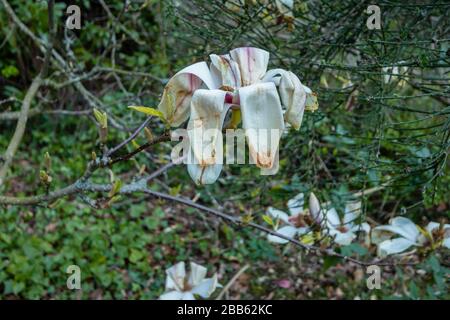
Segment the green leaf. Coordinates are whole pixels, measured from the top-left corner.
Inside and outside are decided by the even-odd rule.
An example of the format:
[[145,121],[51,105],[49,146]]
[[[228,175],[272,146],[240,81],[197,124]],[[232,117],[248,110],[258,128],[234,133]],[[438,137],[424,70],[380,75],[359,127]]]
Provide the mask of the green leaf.
[[122,185],[122,181],[118,179],[114,182],[113,186],[108,195],[110,198],[117,194],[119,192]]
[[274,223],[271,217],[267,215],[263,215],[262,217],[265,222],[272,226],[274,226]]
[[97,121],[103,129],[107,128],[107,114],[98,110],[95,108],[94,107],[93,112],[95,117]]
[[164,116],[162,112],[154,108],[141,106],[128,106],[128,108],[132,109],[150,116],[154,116],[159,118],[163,120],[165,120]]
[[142,259],[144,257],[144,253],[135,249],[131,249],[131,253],[129,258],[132,263],[135,263]]
[[19,75],[19,71],[15,66],[11,65],[4,67],[1,71],[2,76],[6,78],[10,78]]

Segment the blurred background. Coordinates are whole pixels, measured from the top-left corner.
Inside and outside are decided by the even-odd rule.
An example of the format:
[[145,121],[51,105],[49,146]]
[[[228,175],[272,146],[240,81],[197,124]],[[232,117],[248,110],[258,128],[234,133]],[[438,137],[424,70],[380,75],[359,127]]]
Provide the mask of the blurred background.
[[[108,144],[113,146],[126,139],[145,119],[145,115],[128,110],[129,105],[157,106],[164,86],[172,75],[187,65],[199,61],[208,61],[209,53],[224,54],[238,46],[254,46],[270,51],[269,68],[278,67],[292,71],[318,95],[319,110],[305,114],[300,131],[290,131],[281,139],[280,170],[276,176],[261,176],[256,166],[226,165],[218,181],[213,185],[195,186],[183,166],[175,166],[152,182],[152,189],[186,197],[238,216],[246,216],[263,225],[262,216],[269,205],[286,211],[286,201],[300,192],[314,193],[341,211],[354,192],[362,194],[364,217],[374,225],[387,223],[390,218],[402,215],[423,226],[429,221],[448,220],[450,211],[449,141],[450,137],[449,44],[449,4],[444,1],[376,1],[381,11],[381,30],[369,30],[366,24],[369,1],[294,1],[293,7],[286,9],[283,1],[244,0],[140,1],[107,0],[86,1],[55,1],[56,34],[53,46],[68,64],[65,71],[51,59],[47,80],[32,102],[25,134],[0,191],[0,195],[20,196],[40,194],[66,186],[81,176],[93,151],[100,153],[98,130],[92,111],[94,107],[107,111],[110,121]],[[238,228],[190,208],[138,194],[93,208],[88,201],[102,196],[81,194],[61,199],[47,206],[20,206],[0,205],[0,298],[5,299],[155,299],[164,291],[165,269],[180,261],[194,261],[219,274],[219,282],[226,284],[241,268],[247,268],[224,296],[228,299],[387,299],[448,298],[449,252],[424,258],[414,267],[384,267],[381,290],[367,290],[365,268],[331,258],[311,255],[290,245],[278,246],[268,242],[264,234],[244,227]],[[0,6],[0,155],[6,149],[15,129],[24,96],[43,63],[43,53],[32,36],[45,40],[49,37],[46,1],[1,0]],[[171,143],[163,143],[127,161],[95,174],[93,180],[100,183],[108,182],[112,173],[126,182],[141,172],[152,172],[170,161]],[[72,264],[79,265],[82,271],[82,290],[67,291],[65,269]],[[66,7],[75,3],[81,8],[81,30],[65,29]],[[354,244],[340,249],[342,253],[364,259],[375,256],[374,248]],[[39,172],[44,168],[46,151],[51,157],[51,186],[44,186]],[[152,119],[149,126],[155,135],[165,130],[159,119]],[[130,151],[147,141],[143,134],[125,147]],[[11,7],[17,19],[6,9],[5,2]],[[21,21],[30,33],[19,26],[17,20]]]

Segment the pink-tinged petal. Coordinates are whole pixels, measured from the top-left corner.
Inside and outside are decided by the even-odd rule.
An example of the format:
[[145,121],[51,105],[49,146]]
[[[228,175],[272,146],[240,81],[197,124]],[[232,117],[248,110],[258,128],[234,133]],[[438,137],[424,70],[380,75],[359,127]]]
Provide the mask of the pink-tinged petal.
[[239,67],[236,61],[232,60],[229,55],[220,55],[211,54],[210,57],[212,63],[211,68],[211,72],[218,77],[220,83],[219,87],[230,92],[236,88],[240,87],[241,83],[241,79]]
[[287,279],[280,279],[282,280],[277,280],[276,282],[277,286],[281,287],[282,288],[287,289],[291,287],[291,282]]
[[284,129],[284,124],[281,106],[276,88],[274,84],[270,83],[260,83],[245,87],[240,87],[239,92],[243,127],[245,131],[252,160],[259,168],[271,169],[274,165],[281,135]]
[[252,47],[243,47],[241,48],[237,48],[231,51],[230,54],[233,60],[236,61],[239,66],[241,81],[241,86],[246,86],[260,82],[267,70],[268,63],[269,57],[269,53],[264,50]]
[[196,90],[200,88],[203,85],[211,89],[215,89],[215,83],[206,62],[199,62],[185,68],[180,71],[171,78],[164,89],[162,98],[158,108],[172,127],[176,127],[180,125],[189,118],[190,111],[190,104],[192,96]]

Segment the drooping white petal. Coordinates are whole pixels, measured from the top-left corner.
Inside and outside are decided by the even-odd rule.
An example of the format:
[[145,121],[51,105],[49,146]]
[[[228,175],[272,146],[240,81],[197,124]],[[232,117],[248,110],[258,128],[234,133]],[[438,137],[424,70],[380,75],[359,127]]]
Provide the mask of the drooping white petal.
[[279,219],[288,224],[290,224],[289,219],[289,215],[284,212],[280,210],[270,207],[267,210],[267,212],[271,217],[275,219]]
[[188,281],[188,284],[192,287],[196,286],[202,282],[206,276],[207,270],[206,268],[191,261],[190,266],[190,273]]
[[190,154],[188,164],[188,171],[192,179],[198,184],[210,184],[215,182],[219,176],[223,165],[223,149],[222,128],[225,117],[230,105],[225,103],[226,92],[221,90],[210,90],[198,89],[193,96],[191,104],[191,116],[188,125],[188,133],[190,145]]
[[210,89],[215,89],[215,83],[211,75],[209,68],[205,62],[199,62],[185,68],[180,71],[171,78],[164,89],[162,98],[158,108],[172,127],[176,127],[180,125],[188,119],[190,111],[190,104],[193,93],[203,85]]
[[378,245],[378,255],[381,257],[386,257],[384,256],[400,253],[415,245],[415,243],[407,239],[403,238],[397,238],[390,240],[386,240],[382,242]]
[[223,163],[219,163],[211,165],[207,165],[201,166],[195,156],[193,154],[191,147],[189,150],[189,155],[188,159],[190,159],[187,165],[187,169],[189,174],[191,178],[197,185],[201,185],[210,184],[214,183],[219,177],[223,167]]
[[186,274],[185,266],[185,262],[180,262],[166,270],[166,282],[165,287],[166,291],[174,290],[179,291],[183,291],[184,287],[184,282]]
[[263,168],[272,168],[274,164],[279,144],[279,142],[284,126],[283,118],[280,101],[274,83],[260,83],[238,89],[241,108],[243,127],[245,131],[251,157],[258,167]]
[[299,193],[293,198],[289,200],[288,199],[287,205],[289,209],[290,215],[293,216],[300,214],[302,211],[303,213],[304,199],[304,195],[303,193]]
[[[292,226],[285,226],[275,231],[290,238],[293,238],[296,234],[298,229]],[[289,242],[288,240],[281,238],[277,236],[272,235],[268,235],[268,240],[271,242],[282,244]]]
[[280,166],[279,159],[279,146],[275,152],[275,156],[273,162],[273,164],[271,168],[261,168],[260,173],[260,175],[273,175],[277,174],[278,171]]
[[209,298],[210,296],[216,289],[218,287],[217,274],[213,274],[215,275],[211,278],[207,278],[202,280],[199,284],[192,288],[191,292],[200,296],[203,298]]
[[309,199],[309,211],[312,217],[316,223],[321,223],[323,219],[322,218],[322,212],[319,201],[313,192],[311,192]]
[[339,216],[335,208],[331,208],[326,211],[326,218],[328,226],[331,227],[335,228],[339,226],[341,224]]
[[306,99],[306,93],[304,87],[296,75],[291,72],[280,69],[272,69],[267,72],[262,81],[272,81],[279,87],[279,91],[282,104],[286,110],[284,117],[287,123],[291,124],[297,131],[300,127],[305,109]]
[[182,300],[184,293],[179,291],[172,291],[165,293],[160,296],[159,299],[160,300]]
[[220,55],[211,54],[210,57],[212,63],[211,68],[211,72],[217,76],[220,82],[219,87],[222,87],[227,90],[228,89],[237,88],[241,86],[241,78],[240,73],[239,66],[237,62],[231,59],[230,55]]
[[221,90],[212,90],[198,89],[193,95],[191,103],[191,115],[188,124],[188,128],[189,139],[194,155],[198,160],[201,166],[216,164],[218,160],[223,161],[223,159],[217,159],[217,157],[222,155],[222,148],[223,144],[222,137],[222,132],[223,122],[225,118],[228,107],[225,107],[225,98],[226,92]]
[[266,51],[258,48],[250,47],[240,47],[242,48],[237,48],[231,51],[230,54],[233,60],[236,61],[239,66],[240,73],[241,77],[241,86],[247,86],[259,82],[267,71],[268,62],[269,58],[269,53]]

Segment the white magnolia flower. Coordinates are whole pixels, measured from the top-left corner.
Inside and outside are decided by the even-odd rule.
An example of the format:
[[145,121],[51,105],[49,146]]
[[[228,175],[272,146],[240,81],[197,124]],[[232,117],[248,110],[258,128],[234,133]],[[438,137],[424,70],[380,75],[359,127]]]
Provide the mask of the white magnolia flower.
[[335,208],[331,208],[326,211],[325,215],[326,225],[328,229],[330,235],[334,240],[334,242],[340,245],[349,245],[356,237],[356,233],[360,231],[364,231],[367,236],[370,232],[370,226],[366,222],[359,224],[358,222],[361,211],[361,201],[355,202],[350,202],[346,204],[344,215],[342,219],[339,216]]
[[215,291],[217,287],[221,287],[217,280],[217,274],[214,274],[212,278],[205,278],[207,272],[206,268],[192,262],[190,264],[190,272],[189,276],[186,275],[185,264],[184,262],[180,262],[166,270],[166,282],[165,287],[166,293],[160,296],[160,300],[196,300],[194,295],[198,295],[203,298],[209,298],[211,294]]
[[[320,210],[315,210],[315,204],[314,200],[311,200],[311,197],[315,197],[313,193],[311,193],[310,200],[310,205],[309,210],[304,210],[304,193],[300,193],[293,198],[289,200],[287,204],[289,212],[288,214],[280,210],[269,207],[267,211],[268,215],[277,220],[282,221],[287,225],[276,229],[277,232],[290,238],[304,235],[310,232],[314,223],[319,221],[318,216]],[[275,243],[286,244],[288,240],[272,235],[268,235],[268,240]]]
[[412,247],[432,246],[432,248],[442,247],[450,248],[450,224],[446,224],[441,227],[439,223],[434,222],[430,222],[427,226],[425,230],[423,230],[409,219],[402,217],[395,217],[390,221],[390,225],[386,225],[375,227],[372,232],[372,242],[378,245],[378,255],[383,257],[389,255],[401,253]]
[[[297,76],[288,71],[277,69],[267,71],[269,53],[261,49],[250,47],[242,47],[233,50],[227,55],[210,55],[211,63],[209,67],[206,62],[199,62],[181,70],[171,78],[164,90],[163,96],[158,108],[171,126],[177,127],[189,119],[188,125],[191,155],[194,163],[188,164],[188,172],[197,184],[208,184],[216,181],[222,169],[222,144],[221,133],[226,115],[231,106],[240,109],[242,116],[242,126],[245,131],[251,157],[259,168],[273,172],[276,168],[276,156],[282,131],[285,127],[285,121],[297,129],[300,127],[305,108],[314,109],[317,103],[315,95],[310,89],[302,85]],[[262,135],[263,130],[266,134]]]

